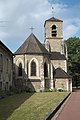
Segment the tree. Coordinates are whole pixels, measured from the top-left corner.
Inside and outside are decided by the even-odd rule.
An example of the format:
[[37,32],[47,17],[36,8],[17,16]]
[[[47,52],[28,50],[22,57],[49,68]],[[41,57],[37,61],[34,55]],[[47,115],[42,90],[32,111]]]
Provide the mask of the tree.
[[68,70],[70,75],[72,75],[73,82],[73,86],[77,86],[76,87],[80,86],[80,39],[75,37],[71,38],[73,37],[70,38],[66,40],[65,41],[66,45],[67,43],[68,51]]

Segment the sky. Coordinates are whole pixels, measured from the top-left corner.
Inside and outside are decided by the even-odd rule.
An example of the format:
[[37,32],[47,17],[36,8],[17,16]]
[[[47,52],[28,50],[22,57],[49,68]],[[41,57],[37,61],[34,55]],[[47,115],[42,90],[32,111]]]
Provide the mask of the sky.
[[35,34],[39,41],[43,43],[44,41],[44,24],[45,20],[51,18],[52,16],[52,5],[54,8],[54,17],[58,18],[59,19],[63,20],[63,38],[64,40],[69,38],[70,37],[75,37],[73,36],[80,37],[80,0],[0,0],[0,40],[14,53],[20,46],[28,37],[31,33],[31,32],[30,28],[32,27],[34,28],[33,33]]

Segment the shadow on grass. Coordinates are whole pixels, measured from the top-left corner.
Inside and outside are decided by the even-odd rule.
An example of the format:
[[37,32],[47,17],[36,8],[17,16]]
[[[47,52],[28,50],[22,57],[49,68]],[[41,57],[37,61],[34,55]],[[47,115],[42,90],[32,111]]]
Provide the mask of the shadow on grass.
[[15,110],[21,106],[21,104],[22,104],[31,97],[34,93],[25,93],[27,92],[24,93],[16,94],[5,98],[0,100],[0,120],[7,120]]
[[[34,94],[35,91],[35,90],[34,86],[33,86],[32,82],[36,82],[34,81],[36,80],[32,81],[31,82],[28,78],[27,74],[26,74],[24,69],[20,68],[19,67],[15,65],[16,70],[21,73],[18,73],[22,75],[20,76],[18,75],[17,79],[16,76],[15,78],[16,74],[15,72],[13,76],[14,81],[13,79],[13,85],[15,89],[13,90],[17,89],[19,91],[28,91],[26,92],[17,94],[10,96],[9,96],[3,99],[0,99],[0,120],[7,120],[16,109],[18,108],[26,101]],[[26,84],[27,81],[27,86]],[[34,92],[31,92],[32,91],[34,91]],[[30,91],[29,93],[28,90],[29,91]]]

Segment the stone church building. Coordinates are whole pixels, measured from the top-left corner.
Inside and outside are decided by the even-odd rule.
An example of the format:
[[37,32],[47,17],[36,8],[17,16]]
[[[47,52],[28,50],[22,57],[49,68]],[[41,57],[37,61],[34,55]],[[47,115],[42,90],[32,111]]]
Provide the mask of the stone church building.
[[68,60],[67,53],[67,46],[64,44],[63,39],[63,34],[62,27],[63,21],[53,17],[45,21],[44,26],[44,42],[43,44],[41,43],[40,42],[32,32],[31,34],[25,41],[17,50],[14,54],[13,63],[14,61],[14,86],[17,87],[24,89],[26,88],[27,91],[35,91],[39,92],[40,91],[45,91],[43,90],[48,89],[52,90],[54,89],[58,90],[60,89],[68,91],[72,91],[72,80],[71,76],[67,73],[67,58]]

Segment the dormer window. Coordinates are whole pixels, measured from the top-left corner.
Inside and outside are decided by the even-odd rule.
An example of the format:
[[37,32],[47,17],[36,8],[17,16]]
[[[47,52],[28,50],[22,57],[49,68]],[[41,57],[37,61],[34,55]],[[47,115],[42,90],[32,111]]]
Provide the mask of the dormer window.
[[51,33],[52,37],[56,37],[57,33],[56,26],[54,24],[52,27],[52,32]]

